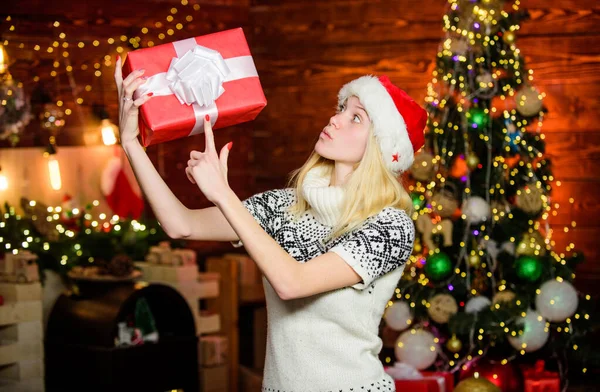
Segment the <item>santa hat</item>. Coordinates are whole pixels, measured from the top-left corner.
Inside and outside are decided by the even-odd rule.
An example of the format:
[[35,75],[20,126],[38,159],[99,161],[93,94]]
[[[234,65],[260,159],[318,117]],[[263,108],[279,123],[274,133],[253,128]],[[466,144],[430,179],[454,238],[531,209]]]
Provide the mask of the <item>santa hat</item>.
[[366,75],[352,81],[342,87],[338,95],[338,103],[342,104],[351,96],[356,96],[364,107],[369,116],[374,128],[374,133],[379,145],[385,164],[394,174],[398,174],[410,168],[414,159],[414,153],[424,145],[424,130],[427,120],[427,112],[402,90],[393,84],[387,76],[377,76]]

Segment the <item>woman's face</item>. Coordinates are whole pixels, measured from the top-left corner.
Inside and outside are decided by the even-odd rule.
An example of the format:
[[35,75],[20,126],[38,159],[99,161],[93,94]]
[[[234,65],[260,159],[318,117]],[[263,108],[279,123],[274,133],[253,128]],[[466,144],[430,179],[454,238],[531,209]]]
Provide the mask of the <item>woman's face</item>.
[[315,151],[320,155],[328,159],[341,163],[347,163],[352,165],[359,162],[362,158],[366,148],[371,122],[365,110],[357,97],[351,96],[337,111],[335,115],[331,117],[328,125],[324,127],[315,146]]

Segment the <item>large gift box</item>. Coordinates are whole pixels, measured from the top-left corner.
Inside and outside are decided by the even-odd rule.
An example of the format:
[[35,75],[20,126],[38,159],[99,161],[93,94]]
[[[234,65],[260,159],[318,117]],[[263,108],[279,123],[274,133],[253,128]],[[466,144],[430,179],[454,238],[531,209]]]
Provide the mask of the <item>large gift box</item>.
[[558,373],[545,370],[545,364],[543,360],[538,360],[533,368],[523,368],[524,384],[524,392],[560,392],[560,379]]
[[208,114],[214,129],[225,127],[253,120],[266,105],[266,101],[250,51],[242,29],[239,28],[187,39],[153,47],[136,50],[129,53],[123,67],[123,78],[134,70],[144,69],[147,80],[136,92],[135,98],[153,92],[153,97],[140,108],[139,126],[143,144],[147,146],[202,133],[204,118]]
[[425,392],[452,392],[454,384],[452,374],[447,372],[420,372],[412,366],[404,363],[397,362],[391,367],[386,367],[385,370],[394,380],[396,391]]

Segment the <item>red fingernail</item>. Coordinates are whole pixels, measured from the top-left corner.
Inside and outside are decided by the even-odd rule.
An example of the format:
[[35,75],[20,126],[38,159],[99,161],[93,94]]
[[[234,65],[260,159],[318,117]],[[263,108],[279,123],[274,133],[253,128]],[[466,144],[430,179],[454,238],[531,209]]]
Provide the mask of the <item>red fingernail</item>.
[[232,149],[233,141],[232,141],[228,143],[227,146],[228,150],[231,150]]
[[206,121],[210,121],[210,116],[207,114],[206,113],[205,119]]
[[147,94],[149,97],[153,96],[154,94],[155,93],[151,92]]

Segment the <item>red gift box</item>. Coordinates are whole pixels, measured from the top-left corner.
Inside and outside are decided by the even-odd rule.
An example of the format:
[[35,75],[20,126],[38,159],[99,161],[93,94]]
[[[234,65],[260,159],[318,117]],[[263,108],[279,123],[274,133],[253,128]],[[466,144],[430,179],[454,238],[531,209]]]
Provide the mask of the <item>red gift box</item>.
[[[225,127],[253,120],[266,105],[266,101],[250,51],[242,29],[239,28],[133,51],[128,54],[123,69],[124,78],[134,70],[145,69],[144,77],[148,77],[146,83],[136,91],[136,97],[153,91],[154,96],[140,108],[139,126],[144,146],[152,145],[189,136],[203,132],[203,123],[205,115],[209,115],[214,129]],[[215,79],[203,80],[189,88],[196,94],[186,93],[184,97],[200,97],[199,101],[191,103],[180,95],[175,95],[171,87],[172,79],[167,79],[173,70],[172,59],[180,60],[183,64],[190,56],[190,52],[196,53],[197,49],[219,57],[206,62],[211,66],[225,64],[228,72],[222,74],[209,67],[206,73],[203,67],[190,67],[182,72],[195,73],[198,78],[205,78],[209,75],[218,75],[219,85],[215,87]],[[202,97],[206,96],[206,92],[197,92],[198,86],[220,92],[214,103],[202,104]]]
[[454,383],[452,374],[447,372],[429,372],[423,371],[419,372],[423,378],[417,379],[398,379],[394,377],[393,371],[389,371],[389,367],[384,368],[394,379],[395,387],[397,391],[426,392],[452,392],[453,390]]
[[535,367],[523,369],[524,383],[524,392],[560,392],[560,378],[558,373],[544,370],[545,364],[543,360],[536,361]]

